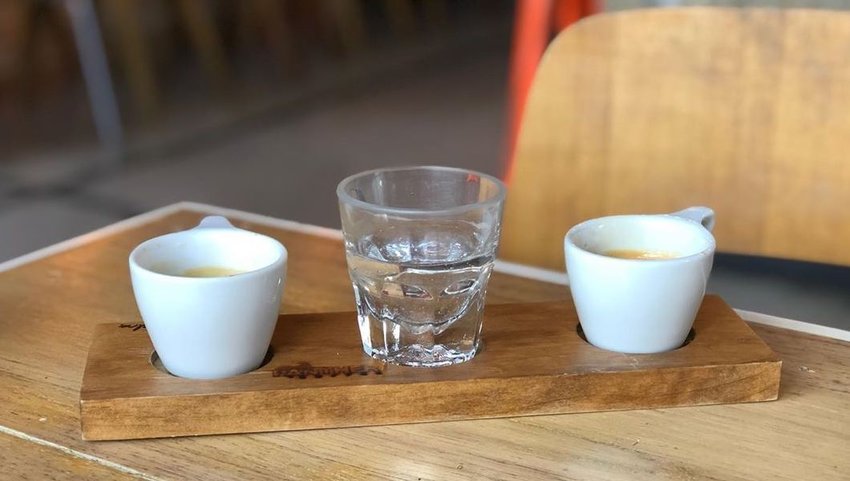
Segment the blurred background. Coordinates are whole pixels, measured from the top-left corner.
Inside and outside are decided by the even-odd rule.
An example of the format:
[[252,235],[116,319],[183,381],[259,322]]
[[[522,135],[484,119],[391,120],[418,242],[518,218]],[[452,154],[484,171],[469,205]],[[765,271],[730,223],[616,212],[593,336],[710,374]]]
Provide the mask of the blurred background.
[[[187,199],[330,227],[339,227],[335,187],[343,177],[362,170],[393,165],[436,164],[467,167],[503,177],[524,93],[538,59],[517,48],[523,26],[534,20],[528,14],[541,0],[0,0],[0,262],[154,208]],[[822,270],[720,257],[713,279],[718,290],[736,306],[841,326],[850,303],[846,291],[838,291],[832,304],[821,303],[818,315],[795,304],[793,293],[805,291],[815,281],[831,289],[849,279],[847,269]],[[702,5],[848,8],[849,0],[658,1],[644,0],[558,0],[559,10],[540,35],[541,45],[569,23],[600,11],[680,5]],[[742,294],[755,276],[767,287],[762,294]],[[792,299],[777,308],[776,298]]]
[[339,226],[334,185],[347,174],[388,164],[458,164],[498,174],[502,163],[506,75],[514,4],[506,0],[64,0],[0,0],[0,260],[8,259],[126,217],[181,200],[201,201],[326,226]]
[[[0,0],[0,262],[143,211],[182,200],[206,202],[324,226],[339,226],[334,187],[343,176],[365,169],[402,164],[438,164],[462,166],[502,176],[510,140],[508,68],[518,6],[542,2],[533,0]],[[567,0],[549,34],[595,11],[680,4],[703,4],[843,7],[846,1],[607,1]],[[533,62],[523,80],[530,82]]]

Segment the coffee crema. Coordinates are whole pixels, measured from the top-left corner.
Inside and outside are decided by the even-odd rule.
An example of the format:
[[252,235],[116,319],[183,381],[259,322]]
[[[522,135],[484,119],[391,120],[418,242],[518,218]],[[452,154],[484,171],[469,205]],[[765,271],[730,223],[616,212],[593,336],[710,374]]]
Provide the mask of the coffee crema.
[[246,271],[226,267],[216,266],[202,266],[200,267],[190,268],[181,273],[181,277],[205,278],[216,277],[227,277],[232,276],[246,272]]
[[609,257],[624,259],[641,260],[651,260],[672,259],[680,256],[668,252],[652,251],[636,249],[613,249],[602,252],[602,255]]

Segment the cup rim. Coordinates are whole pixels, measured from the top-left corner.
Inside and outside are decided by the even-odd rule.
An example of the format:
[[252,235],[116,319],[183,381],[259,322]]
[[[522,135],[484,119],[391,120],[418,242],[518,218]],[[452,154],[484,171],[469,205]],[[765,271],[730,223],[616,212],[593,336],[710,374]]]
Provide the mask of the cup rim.
[[[619,262],[641,263],[641,265],[660,264],[664,263],[683,262],[705,257],[712,254],[716,249],[716,241],[712,233],[699,223],[693,220],[669,214],[625,214],[600,217],[586,220],[574,226],[567,231],[564,238],[565,246],[569,245],[583,253],[600,258],[612,260]],[[658,259],[633,259],[617,258],[597,253],[579,246],[573,239],[578,232],[600,222],[621,219],[633,219],[637,218],[659,218],[700,229],[700,234],[708,243],[707,247],[690,255]]]
[[[409,166],[382,168],[367,170],[349,176],[340,181],[336,190],[338,198],[341,203],[355,206],[362,209],[380,213],[410,215],[449,215],[501,204],[507,195],[507,188],[503,181],[494,176],[470,169],[432,165],[423,166]],[[496,194],[490,198],[485,200],[444,209],[434,209],[391,207],[382,206],[357,199],[348,194],[344,188],[356,179],[379,173],[388,172],[417,171],[444,171],[469,174],[491,181],[497,188]]]
[[[235,227],[205,228],[196,232],[197,227],[182,231],[165,234],[148,239],[136,246],[131,252],[128,259],[131,267],[152,276],[182,282],[213,282],[225,279],[243,278],[267,272],[276,269],[278,265],[286,264],[288,260],[288,252],[285,246],[276,239],[266,235]],[[239,235],[253,235],[274,243],[279,250],[275,259],[259,268],[228,276],[202,277],[191,277],[162,273],[145,267],[136,260],[142,248],[157,241],[167,238],[191,234],[207,233],[217,231],[233,232]]]

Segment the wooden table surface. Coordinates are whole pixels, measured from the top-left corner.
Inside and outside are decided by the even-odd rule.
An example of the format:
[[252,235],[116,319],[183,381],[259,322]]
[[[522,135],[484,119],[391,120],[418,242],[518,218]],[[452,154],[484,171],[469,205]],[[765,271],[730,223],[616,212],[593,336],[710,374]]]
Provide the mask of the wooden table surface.
[[[0,267],[0,465],[0,477],[11,479],[337,479],[443,480],[448,479],[714,479],[731,480],[770,479],[850,480],[850,342],[752,323],[752,327],[784,361],[779,401],[764,403],[452,422],[381,427],[113,442],[85,442],[80,439],[78,402],[81,379],[94,324],[109,322],[140,322],[128,276],[127,257],[133,246],[150,237],[194,226],[208,208],[184,205],[162,210],[84,237],[65,245]],[[236,224],[280,239],[290,251],[289,274],[282,307],[283,313],[353,310],[353,299],[341,243],[333,231],[263,220],[255,216],[230,215]],[[488,290],[488,303],[568,299],[565,286],[496,273]]]

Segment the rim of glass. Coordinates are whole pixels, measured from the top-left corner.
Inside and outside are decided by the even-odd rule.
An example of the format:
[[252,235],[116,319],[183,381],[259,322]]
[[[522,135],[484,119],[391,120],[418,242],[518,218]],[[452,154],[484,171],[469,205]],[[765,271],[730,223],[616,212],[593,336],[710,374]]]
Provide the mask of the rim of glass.
[[[351,175],[343,179],[337,186],[337,195],[340,201],[368,210],[385,213],[412,214],[423,214],[428,215],[457,213],[489,206],[501,203],[505,199],[507,191],[506,185],[501,180],[494,176],[477,171],[461,168],[429,165],[427,166],[407,166],[372,169]],[[348,194],[345,188],[354,180],[379,173],[389,172],[416,171],[445,171],[475,175],[481,178],[486,179],[493,183],[497,190],[496,194],[485,200],[444,209],[434,209],[391,207],[382,206],[357,199]]]

